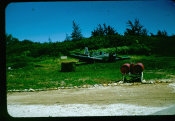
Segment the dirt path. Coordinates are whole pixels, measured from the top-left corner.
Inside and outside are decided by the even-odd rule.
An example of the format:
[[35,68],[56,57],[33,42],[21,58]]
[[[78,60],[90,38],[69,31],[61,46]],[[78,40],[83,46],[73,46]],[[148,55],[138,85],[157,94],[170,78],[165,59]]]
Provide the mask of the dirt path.
[[175,95],[174,88],[167,83],[161,83],[159,84],[145,84],[126,86],[118,86],[110,87],[112,86],[106,87],[87,88],[69,89],[65,89],[48,91],[32,92],[18,92],[8,93],[7,96],[7,103],[10,104],[31,105],[52,105],[59,104],[57,105],[68,104],[106,104],[104,105],[112,104],[116,104],[120,103],[125,104],[132,104],[142,106],[147,106],[158,107],[167,106],[175,104]]

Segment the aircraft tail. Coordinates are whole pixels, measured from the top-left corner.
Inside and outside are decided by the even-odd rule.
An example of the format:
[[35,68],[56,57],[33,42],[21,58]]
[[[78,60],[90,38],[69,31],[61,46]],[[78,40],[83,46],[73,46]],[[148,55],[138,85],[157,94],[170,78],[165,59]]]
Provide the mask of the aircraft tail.
[[89,55],[88,47],[85,47],[84,53],[85,55]]

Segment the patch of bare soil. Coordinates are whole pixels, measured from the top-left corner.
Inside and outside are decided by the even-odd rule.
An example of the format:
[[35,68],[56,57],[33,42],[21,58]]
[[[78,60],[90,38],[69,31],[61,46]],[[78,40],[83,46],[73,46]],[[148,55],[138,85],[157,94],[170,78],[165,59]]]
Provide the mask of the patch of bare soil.
[[155,83],[157,84],[152,84],[128,85],[113,86],[107,87],[86,88],[68,89],[64,89],[47,91],[33,92],[15,92],[7,93],[7,104],[11,104],[32,105],[39,105],[37,104],[46,105],[50,105],[59,104],[57,105],[66,104],[106,104],[104,105],[121,103],[124,104],[134,104],[134,105],[159,107],[173,105],[171,104],[175,104],[175,96],[174,89],[166,83],[158,83],[160,84]]

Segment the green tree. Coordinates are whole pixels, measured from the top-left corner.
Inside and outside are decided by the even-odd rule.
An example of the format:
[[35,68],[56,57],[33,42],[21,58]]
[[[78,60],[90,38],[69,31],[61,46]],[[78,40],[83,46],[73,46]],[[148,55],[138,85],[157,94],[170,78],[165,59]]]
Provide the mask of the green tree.
[[98,36],[111,35],[117,35],[118,34],[114,28],[108,25],[107,27],[105,23],[103,24],[103,28],[101,24],[97,25],[99,26],[95,28],[97,29],[95,29],[91,32],[92,36],[95,36],[93,37]]
[[6,43],[7,45],[14,44],[18,43],[20,41],[16,38],[14,38],[11,34],[7,35],[9,34],[4,35],[6,36]]
[[114,28],[109,25],[106,27],[106,24],[103,24],[104,28],[104,35],[117,35],[118,34]]
[[157,36],[162,36],[166,37],[167,36],[167,32],[165,30],[163,31],[158,30],[156,37]]
[[76,41],[82,39],[83,38],[82,35],[79,25],[74,22],[76,21],[73,21],[73,31],[71,35],[72,41]]
[[66,37],[64,41],[71,41],[71,37],[66,33]]
[[145,29],[142,29],[141,35],[146,36],[148,36],[148,32],[147,29],[143,28]]
[[125,33],[123,34],[128,35],[146,35],[147,37],[147,33],[148,33],[146,29],[142,27],[144,26],[142,25],[141,25],[138,19],[135,19],[134,23],[133,24],[131,20],[130,19],[127,23],[129,27],[130,28],[127,28]]
[[49,43],[52,43],[52,41],[50,37],[48,39]]

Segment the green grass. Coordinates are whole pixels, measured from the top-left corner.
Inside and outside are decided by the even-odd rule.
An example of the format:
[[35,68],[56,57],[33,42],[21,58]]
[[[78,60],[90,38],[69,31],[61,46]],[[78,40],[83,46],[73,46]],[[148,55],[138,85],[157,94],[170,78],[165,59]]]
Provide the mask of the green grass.
[[7,70],[7,88],[8,90],[13,89],[27,89],[31,88],[36,89],[41,89],[58,87],[63,86],[78,86],[86,84],[95,84],[104,83],[117,82],[122,79],[122,76],[120,72],[120,68],[122,64],[127,63],[133,62],[135,63],[139,62],[143,63],[145,67],[144,74],[144,78],[145,80],[156,79],[161,79],[174,78],[175,76],[175,57],[167,57],[145,56],[138,56],[134,55],[136,56],[129,56],[133,59],[128,60],[118,61],[114,63],[96,63],[76,66],[76,71],[74,72],[60,72],[61,68],[61,62],[66,61],[72,61],[77,62],[78,60],[71,58],[66,59],[68,60],[60,60],[60,58],[56,58],[54,59],[50,57],[45,58],[40,61],[32,62],[34,63],[23,68],[15,69],[11,70]]

